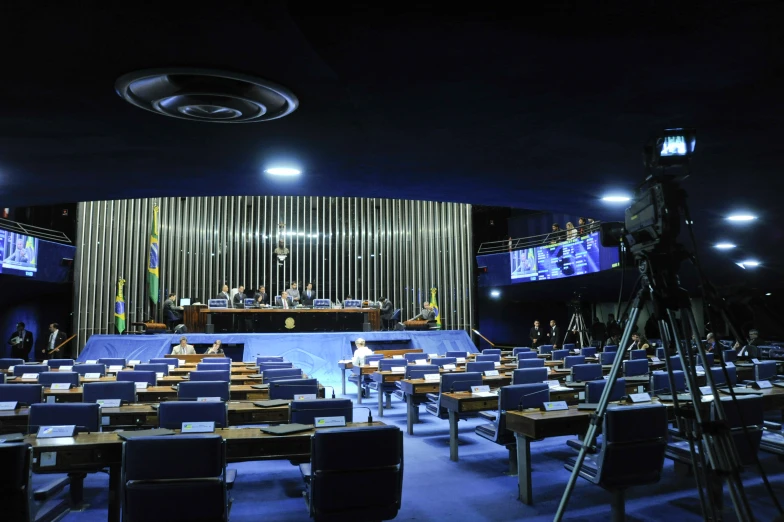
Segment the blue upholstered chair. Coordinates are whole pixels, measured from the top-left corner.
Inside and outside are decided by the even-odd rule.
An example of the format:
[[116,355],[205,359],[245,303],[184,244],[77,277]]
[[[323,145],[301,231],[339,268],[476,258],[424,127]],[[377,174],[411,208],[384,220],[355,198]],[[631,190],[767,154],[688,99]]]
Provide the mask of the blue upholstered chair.
[[169,401],[160,403],[158,411],[158,419],[160,428],[175,429],[181,429],[183,422],[214,422],[216,428],[226,428],[228,424],[227,402],[201,402],[179,401]]
[[575,351],[573,350],[576,350],[576,344],[574,343],[565,343],[567,344],[563,344],[562,348],[567,350],[571,353]]
[[404,358],[408,364],[415,364],[416,359],[417,360],[427,360],[428,358],[427,354],[423,353],[406,353],[405,355],[404,353]]
[[226,365],[231,366],[232,362],[231,358],[225,357],[204,357],[200,362],[200,364],[215,364]]
[[392,367],[401,367],[405,366],[404,360],[398,359],[383,359],[379,360],[378,371],[392,371]]
[[647,358],[643,359],[629,360],[623,361],[623,374],[625,377],[636,376],[647,376],[649,372],[649,364]]
[[0,402],[17,402],[21,405],[30,405],[40,403],[44,401],[43,393],[44,387],[40,384],[0,384]]
[[541,355],[550,354],[553,350],[553,345],[543,345],[539,347],[539,354]]
[[[603,380],[590,381],[586,383],[586,388],[585,403],[598,403],[606,385],[607,381],[602,379]],[[621,378],[618,378],[613,387],[609,399],[611,401],[617,401],[626,395],[625,379]]]
[[4,522],[48,522],[61,519],[68,511],[69,506],[66,500],[61,501],[53,505],[44,505],[37,509],[31,498],[32,484],[32,469],[33,453],[32,448],[28,443],[18,442],[0,444],[0,467],[3,471],[0,475],[0,496],[2,500],[3,518]]
[[[448,417],[447,410],[440,406],[441,393],[471,390],[471,386],[478,386],[482,385],[482,374],[474,372],[462,372],[460,373],[452,373],[442,375],[438,394],[426,394],[429,400],[426,404],[426,410],[430,413],[440,418],[444,419]],[[460,417],[476,416],[473,414],[462,416]]]
[[525,351],[523,352],[518,352],[516,355],[518,361],[523,360],[532,359],[536,359],[538,358],[538,354],[536,352],[532,351]]
[[442,358],[433,358],[430,360],[430,364],[435,365],[441,368],[445,365],[450,364],[456,364],[456,358],[452,357],[444,357]]
[[52,369],[58,369],[62,366],[74,366],[75,361],[72,359],[51,359],[47,361],[47,365]]
[[489,348],[482,350],[481,355],[498,355],[500,356],[502,352],[501,349],[493,348]]
[[706,356],[704,361],[701,355],[696,359],[700,362],[698,363],[703,366],[706,370],[714,365],[715,357],[714,353],[706,353],[705,356]]
[[151,358],[148,362],[148,364],[164,364],[168,366],[173,366],[177,367],[179,363],[179,359],[175,358]]
[[657,347],[656,350],[656,355],[659,359],[660,361],[664,361],[666,353],[665,352],[665,348],[663,347]]
[[729,377],[729,382],[727,381],[727,377],[725,374],[725,369],[721,367],[711,367],[709,371],[711,372],[714,382],[718,386],[735,386],[737,383],[737,371],[735,367],[727,367],[726,370],[727,374]]
[[379,361],[385,358],[386,357],[382,354],[371,354],[373,355],[369,355],[365,356],[365,365],[370,365],[374,361]]
[[486,371],[493,371],[495,368],[495,363],[491,361],[475,361],[471,362],[466,362],[466,372],[478,372],[482,373]]
[[97,360],[97,364],[103,364],[108,367],[111,366],[121,366],[123,367],[127,366],[127,360],[124,358],[100,358]]
[[319,399],[317,400],[310,400],[292,401],[289,406],[289,417],[291,423],[310,424],[314,424],[315,417],[343,416],[347,422],[353,422],[353,402],[349,399]]
[[528,368],[532,368],[545,367],[545,360],[537,357],[538,358],[524,359],[518,360],[518,369]]
[[593,347],[585,347],[581,349],[581,355],[585,356],[586,357],[595,357],[597,352],[597,348],[592,346]]
[[0,370],[6,370],[13,366],[19,366],[25,364],[25,360],[17,358],[0,358]]
[[606,345],[603,350],[603,352],[617,352],[618,350],[618,346],[616,345]]
[[259,372],[263,373],[264,371],[276,369],[281,369],[294,368],[293,363],[289,362],[269,362],[265,363],[259,363]]
[[[667,437],[667,417],[666,408],[660,404],[643,404],[632,406],[609,405],[604,420],[602,432],[604,441],[598,454],[587,454],[579,472],[579,476],[613,493],[612,520],[625,520],[625,491],[628,487],[651,484],[659,481],[662,470]],[[564,464],[567,470],[572,471],[576,463],[576,457],[572,457]]]
[[86,374],[91,373],[98,373],[102,377],[106,375],[106,365],[102,364],[82,364],[74,366],[74,370],[82,377]]
[[[372,426],[364,428],[345,428],[316,431],[311,440],[311,462],[300,467],[306,486],[305,497],[312,519],[321,522],[356,520],[389,520],[395,518],[401,505],[403,474],[403,434],[396,426]],[[345,457],[350,455],[363,455],[362,459]]]
[[204,381],[223,381],[230,382],[231,373],[230,370],[205,370],[201,371],[198,370],[192,371],[188,374],[188,379],[193,382]]
[[598,364],[581,364],[571,367],[571,372],[572,382],[587,382],[602,379],[602,367]]
[[150,386],[155,386],[157,382],[156,372],[152,371],[143,371],[130,370],[126,371],[118,371],[116,377],[116,381],[119,382],[128,381],[136,383],[146,383]]
[[536,368],[518,369],[513,371],[511,383],[515,385],[522,384],[542,383],[544,381],[548,380],[548,368]]
[[54,383],[67,383],[74,387],[79,387],[79,374],[76,372],[66,372],[62,371],[54,372],[42,372],[39,375],[38,383],[46,387],[50,387]]
[[285,399],[292,400],[295,395],[311,394],[318,397],[318,381],[315,379],[305,379],[300,378],[296,379],[286,380],[281,379],[270,383],[269,394],[269,399]]
[[754,381],[775,380],[777,376],[777,362],[773,360],[766,360],[754,364]]
[[16,377],[20,377],[24,374],[28,374],[33,373],[38,374],[49,371],[49,367],[44,364],[24,364],[26,365],[14,366],[14,370],[13,375]]
[[530,347],[514,347],[512,353],[513,356],[516,357],[521,353],[531,353],[532,351]]
[[[668,375],[666,371],[653,371],[651,375],[651,380],[650,391],[651,395],[668,394],[672,393]],[[687,390],[685,376],[684,372],[680,370],[673,370],[673,377],[676,388],[676,392],[684,392]]]
[[579,355],[572,355],[570,356],[566,356],[564,360],[564,368],[569,369],[576,365],[581,364],[585,364],[586,360],[585,356]]
[[565,357],[566,357],[570,354],[569,350],[561,349],[557,349],[559,350],[553,350],[551,353],[551,360],[556,361],[563,361]]
[[225,364],[223,363],[212,363],[203,361],[196,364],[196,371],[231,371],[231,366],[230,362]]
[[256,360],[256,364],[258,365],[262,363],[271,362],[285,362],[283,356],[257,356]]
[[170,522],[174,520],[228,520],[228,503],[225,441],[220,436],[199,434],[173,437],[139,437],[123,443],[122,469],[123,522]]
[[[410,365],[406,367],[405,379],[422,379],[427,374],[439,374],[439,367],[435,365]],[[398,380],[395,384],[397,389],[392,393],[402,401],[406,402],[406,396],[400,387]],[[413,400],[417,406],[416,413],[418,417],[418,406],[423,403],[428,402],[427,398],[420,395],[414,395]]]
[[631,350],[630,353],[630,357],[628,357],[632,360],[643,360],[643,359],[647,361],[647,351],[644,349],[640,349],[638,350]]
[[278,380],[288,380],[302,377],[302,370],[298,368],[284,368],[280,369],[265,370],[262,374],[262,379],[263,383],[269,383]]
[[150,363],[134,365],[134,371],[150,371],[156,373],[161,373],[165,376],[169,376],[169,366],[166,364]]
[[600,361],[601,365],[612,365],[614,362],[616,357],[618,356],[619,352],[615,351],[605,351],[600,354]]
[[494,362],[499,362],[500,364],[501,358],[500,354],[490,354],[486,355],[484,354],[480,354],[475,357],[474,361],[477,362],[487,361]]
[[133,403],[137,401],[135,382],[129,381],[116,381],[114,382],[101,382],[85,383],[83,386],[83,401],[86,403],[94,403],[99,400],[104,400],[119,399],[124,402]]
[[28,433],[37,433],[39,426],[74,425],[77,433],[88,432],[100,432],[100,408],[97,404],[77,403],[38,403],[30,406],[28,421]]
[[674,370],[683,370],[683,368],[679,355],[669,356],[669,364],[671,369]]
[[226,402],[230,400],[230,384],[225,381],[203,381],[191,382],[185,381],[178,384],[177,391],[178,399],[183,400],[193,400],[205,397],[219,397],[222,401]]
[[465,358],[469,355],[467,351],[447,351],[445,355],[446,357]]
[[737,360],[737,352],[733,349],[729,349],[727,350],[723,350],[722,352],[724,361],[727,362],[731,362],[735,363]]

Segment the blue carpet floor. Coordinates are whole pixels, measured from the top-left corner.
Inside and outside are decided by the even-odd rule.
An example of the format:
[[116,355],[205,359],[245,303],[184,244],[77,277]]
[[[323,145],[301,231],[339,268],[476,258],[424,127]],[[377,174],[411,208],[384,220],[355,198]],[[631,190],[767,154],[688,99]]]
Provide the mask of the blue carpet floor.
[[[569,475],[562,462],[575,453],[565,445],[565,438],[549,439],[532,444],[534,506],[527,506],[517,501],[517,477],[507,475],[508,465],[506,449],[477,436],[473,429],[483,421],[477,419],[460,422],[460,462],[454,463],[449,460],[448,423],[425,413],[422,407],[421,422],[415,428],[415,435],[404,437],[405,459],[402,508],[396,520],[506,521],[513,520],[552,520]],[[287,462],[253,462],[229,465],[238,469],[238,477],[231,495],[234,500],[230,515],[232,522],[254,522],[262,519],[266,522],[292,522],[310,520],[302,496],[303,486],[298,469]],[[661,482],[651,486],[631,489],[627,494],[627,518],[630,522],[657,521],[702,521],[693,478],[676,476],[671,461],[666,460]],[[579,478],[565,520],[576,521],[609,519],[611,495],[607,492]],[[108,476],[104,474],[92,474],[85,480],[85,498],[88,506],[83,512],[71,512],[64,521],[106,521]],[[771,521],[777,513],[757,474],[749,472],[744,477],[747,492],[758,521]],[[778,497],[784,501],[784,463],[768,453],[760,453],[763,465]],[[383,421],[405,429],[405,405],[393,400],[393,409],[386,410]],[[736,520],[730,500],[725,493],[725,520]],[[51,476],[42,475],[34,478],[35,486],[51,481]],[[358,419],[365,419],[364,410],[356,410]]]

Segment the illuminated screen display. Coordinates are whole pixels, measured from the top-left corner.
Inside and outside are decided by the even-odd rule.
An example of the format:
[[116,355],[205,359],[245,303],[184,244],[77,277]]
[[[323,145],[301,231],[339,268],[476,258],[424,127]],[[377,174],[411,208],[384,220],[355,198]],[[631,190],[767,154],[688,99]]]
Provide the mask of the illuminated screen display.
[[599,239],[599,232],[593,232],[573,240],[552,245],[546,245],[510,252],[510,277],[513,283],[518,282],[548,280],[594,273],[617,266],[619,259],[618,249],[601,247]]
[[75,247],[36,238],[13,231],[0,229],[0,275],[26,277],[42,281],[59,283],[68,281],[70,270],[70,263],[64,263],[65,260],[72,261],[75,254]]

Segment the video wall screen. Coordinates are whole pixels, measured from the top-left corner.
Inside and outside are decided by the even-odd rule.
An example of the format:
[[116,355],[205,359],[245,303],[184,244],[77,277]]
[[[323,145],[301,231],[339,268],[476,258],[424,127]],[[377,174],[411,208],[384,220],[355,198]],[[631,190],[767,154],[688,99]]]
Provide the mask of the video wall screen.
[[71,263],[62,262],[66,260],[73,260],[75,253],[75,247],[43,240],[17,232],[0,229],[0,273],[4,275],[27,277],[43,281],[54,282],[68,282]]

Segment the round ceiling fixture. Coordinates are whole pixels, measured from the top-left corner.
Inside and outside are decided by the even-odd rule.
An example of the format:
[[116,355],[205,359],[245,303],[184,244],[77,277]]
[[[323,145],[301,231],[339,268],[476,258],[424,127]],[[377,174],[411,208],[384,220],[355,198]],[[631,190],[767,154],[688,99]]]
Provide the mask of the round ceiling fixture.
[[135,106],[166,116],[194,121],[225,123],[243,123],[267,121],[282,118],[297,109],[299,102],[295,95],[284,87],[262,79],[242,74],[210,69],[182,68],[152,69],[133,72],[122,76],[115,82],[115,89],[119,96]]

